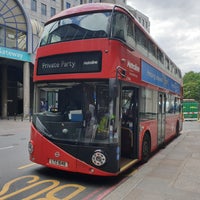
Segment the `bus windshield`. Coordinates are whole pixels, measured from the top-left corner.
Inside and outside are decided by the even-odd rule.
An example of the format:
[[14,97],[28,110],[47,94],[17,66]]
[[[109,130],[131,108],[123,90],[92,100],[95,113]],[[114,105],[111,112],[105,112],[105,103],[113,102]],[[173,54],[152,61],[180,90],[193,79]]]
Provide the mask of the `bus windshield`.
[[70,41],[75,40],[79,40],[95,38],[103,38],[108,37],[109,21],[111,14],[111,12],[103,12],[99,13],[92,13],[74,16],[58,20],[51,23],[45,26],[43,34],[41,38],[40,46],[46,45],[58,42]]
[[67,83],[60,83],[38,84],[37,87],[37,92],[39,96],[38,101],[38,112],[33,115],[33,123],[38,131],[46,137],[52,140],[59,141],[63,141],[87,143],[110,143],[117,142],[117,137],[114,141],[115,122],[113,101],[112,97],[109,97],[109,84],[105,82],[95,82],[89,83],[85,82]]

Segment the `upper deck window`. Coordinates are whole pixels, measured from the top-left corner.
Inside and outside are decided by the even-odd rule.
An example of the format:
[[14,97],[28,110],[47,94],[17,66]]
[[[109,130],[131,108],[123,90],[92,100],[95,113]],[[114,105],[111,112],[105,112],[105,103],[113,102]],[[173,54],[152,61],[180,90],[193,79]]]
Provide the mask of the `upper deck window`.
[[101,38],[108,37],[109,24],[109,20],[111,13],[112,12],[102,12],[100,13],[92,13],[81,15],[70,17],[55,21],[45,26],[45,28],[42,36],[40,45],[46,45],[58,42],[68,41],[75,40],[80,40],[94,38]]
[[111,38],[120,40],[127,44],[128,46],[133,47],[135,46],[135,27],[133,22],[132,19],[125,14],[117,11],[115,11],[112,19],[111,30],[112,28]]

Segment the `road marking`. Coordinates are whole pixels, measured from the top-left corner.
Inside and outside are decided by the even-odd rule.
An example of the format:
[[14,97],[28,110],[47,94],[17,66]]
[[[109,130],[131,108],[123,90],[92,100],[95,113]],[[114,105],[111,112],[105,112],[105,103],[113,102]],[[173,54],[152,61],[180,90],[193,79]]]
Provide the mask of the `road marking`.
[[37,164],[33,163],[30,163],[32,164],[29,164],[22,166],[18,168],[19,170],[24,169],[30,167]]
[[95,197],[96,195],[97,194],[102,191],[103,191],[103,189],[105,188],[101,187],[100,188],[95,190],[91,193],[85,197],[84,196],[83,200],[88,200],[93,198],[91,197]]
[[[29,195],[22,199],[27,200],[35,199],[41,195],[43,194],[47,195],[43,198],[38,198],[41,199],[41,200],[48,199],[57,200],[61,198],[57,198],[59,194],[59,192],[61,192],[66,191],[65,195],[67,196],[61,199],[66,200],[68,200],[73,198],[78,195],[86,189],[84,186],[76,184],[69,184],[61,185],[60,181],[54,180],[40,180],[39,176],[32,175],[29,175],[25,176],[19,177],[10,181],[6,183],[0,191],[0,199],[3,200],[13,197],[22,193],[23,194]],[[23,179],[25,184],[26,183],[27,183],[24,187],[20,188],[17,190],[11,191],[14,187],[13,185],[21,182]],[[29,194],[29,193],[31,189],[34,189],[35,193],[31,194]],[[39,186],[41,186],[41,190]]]
[[14,148],[14,146],[9,146],[5,147],[1,147],[0,150],[4,150]]
[[[56,198],[57,194],[55,194],[64,189],[65,189],[66,192],[66,189],[70,188],[75,189],[72,193],[68,194],[65,198],[61,198],[64,200],[69,200],[75,197],[86,189],[87,188],[81,185],[75,184],[66,184],[64,185],[59,186],[55,188],[54,188],[51,190],[46,194],[46,198],[43,199],[51,199],[58,200],[58,198]],[[31,195],[30,197],[32,197]],[[34,195],[33,197],[35,197]]]
[[[0,192],[0,199],[7,199],[27,190],[31,189],[39,185],[41,185],[47,183],[51,183],[51,185],[31,195],[32,198],[25,198],[28,200],[35,198],[37,196],[38,196],[43,193],[53,189],[54,188],[58,186],[60,182],[55,180],[45,180],[39,181],[39,177],[38,176],[30,175],[31,176],[27,176],[19,177],[17,178],[12,180],[5,184]],[[29,178],[33,179],[28,181],[29,185],[20,189],[19,189],[16,191],[6,194],[9,190],[12,184],[20,180],[25,179],[25,181],[28,177]],[[33,183],[33,184],[29,184],[31,183]],[[3,195],[5,196],[2,196]]]

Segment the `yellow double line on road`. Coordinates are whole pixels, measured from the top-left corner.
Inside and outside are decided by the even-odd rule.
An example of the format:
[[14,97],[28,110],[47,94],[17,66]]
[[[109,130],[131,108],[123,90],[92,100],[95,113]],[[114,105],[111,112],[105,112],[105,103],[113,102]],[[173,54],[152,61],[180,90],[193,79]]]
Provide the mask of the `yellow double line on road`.
[[[70,189],[69,190],[64,198],[61,199],[66,200],[68,200],[73,198],[78,195],[86,189],[86,187],[76,184],[69,184],[61,185],[59,181],[55,180],[40,180],[40,177],[35,175],[26,175],[28,176],[24,176],[16,178],[8,182],[4,185],[0,191],[0,198],[1,200],[5,200],[20,194],[21,193],[27,192],[27,197],[22,199],[30,200],[35,198],[43,194],[45,194],[45,198],[38,198],[41,199],[49,199],[60,200],[56,197],[60,191],[66,191],[66,189]],[[11,191],[13,187],[12,188],[13,184],[17,184],[19,180],[20,181],[21,181],[24,180],[24,183],[27,183],[27,186],[22,187],[15,191]],[[40,190],[32,194],[29,194],[28,191],[35,188],[38,188],[38,186],[44,187]],[[44,188],[45,184],[49,184],[46,187],[45,186]],[[72,191],[71,193],[68,192]]]
[[37,164],[33,163],[30,163],[30,164],[25,165],[18,168],[19,170],[24,169],[30,167]]

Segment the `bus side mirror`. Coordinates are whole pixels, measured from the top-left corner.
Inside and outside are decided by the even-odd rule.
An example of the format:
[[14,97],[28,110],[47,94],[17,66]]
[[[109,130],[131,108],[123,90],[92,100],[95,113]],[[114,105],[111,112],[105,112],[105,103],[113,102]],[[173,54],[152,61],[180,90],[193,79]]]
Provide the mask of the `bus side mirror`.
[[116,70],[116,77],[118,80],[118,75],[119,75],[123,78],[125,78],[127,76],[126,71],[125,69],[120,66],[118,66]]

